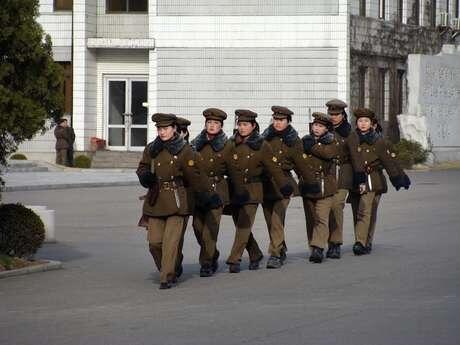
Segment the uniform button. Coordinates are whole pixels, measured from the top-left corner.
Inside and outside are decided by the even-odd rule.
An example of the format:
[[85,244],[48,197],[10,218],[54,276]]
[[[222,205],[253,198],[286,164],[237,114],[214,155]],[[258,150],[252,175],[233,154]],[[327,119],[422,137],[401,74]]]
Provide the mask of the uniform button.
[[170,162],[170,164],[173,164],[174,163],[172,159]]
[[365,149],[367,150],[365,151],[369,153],[371,151],[369,149]]
[[247,157],[249,160],[250,156],[250,155],[248,155]]
[[284,152],[281,150],[279,150],[279,154],[282,154]]
[[213,170],[212,172],[211,170],[210,175],[213,176],[214,174]]
[[246,178],[244,178],[244,182],[247,182],[249,180]]
[[365,164],[368,164],[368,161],[364,161]]
[[212,158],[211,157],[209,161],[212,162],[215,160]]
[[247,173],[249,170],[247,167],[244,171]]

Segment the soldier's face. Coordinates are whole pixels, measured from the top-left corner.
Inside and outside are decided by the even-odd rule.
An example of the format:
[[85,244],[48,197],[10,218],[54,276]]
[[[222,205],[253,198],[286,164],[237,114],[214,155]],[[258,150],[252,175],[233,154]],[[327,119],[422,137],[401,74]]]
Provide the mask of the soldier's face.
[[273,121],[273,127],[278,131],[282,131],[286,129],[289,123],[288,122],[287,118],[281,119],[274,118]]
[[211,135],[215,135],[219,133],[221,131],[222,127],[222,123],[220,122],[221,121],[209,119],[211,120],[207,120],[205,123],[206,132]]
[[238,122],[238,133],[243,137],[250,135],[253,131],[256,125],[250,122],[243,121],[239,121],[241,122]]
[[344,118],[342,113],[338,114],[330,114],[330,118],[333,125],[334,126],[338,125],[343,121],[343,117]]
[[171,126],[166,126],[164,127],[157,127],[158,136],[159,136],[162,141],[167,141],[173,138],[173,137],[175,133],[175,127]]
[[327,127],[324,125],[320,123],[314,122],[312,125],[312,132],[314,136],[319,137],[323,136],[327,131]]
[[369,118],[365,117],[359,117],[357,121],[357,125],[358,129],[362,132],[368,132],[370,129],[372,125],[371,121]]

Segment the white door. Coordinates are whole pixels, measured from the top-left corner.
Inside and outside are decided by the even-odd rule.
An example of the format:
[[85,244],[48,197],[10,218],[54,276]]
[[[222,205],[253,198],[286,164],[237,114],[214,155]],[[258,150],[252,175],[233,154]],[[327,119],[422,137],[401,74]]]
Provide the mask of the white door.
[[147,79],[140,77],[129,77],[113,78],[111,77],[106,79],[106,136],[108,149],[115,150],[141,151],[147,143],[147,116],[148,109],[142,105],[147,101]]

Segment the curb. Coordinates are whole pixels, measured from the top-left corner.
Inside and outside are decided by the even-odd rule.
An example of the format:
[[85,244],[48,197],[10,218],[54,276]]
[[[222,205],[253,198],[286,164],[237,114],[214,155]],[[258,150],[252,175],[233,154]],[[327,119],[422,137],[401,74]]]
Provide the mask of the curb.
[[32,266],[19,269],[11,270],[0,272],[0,279],[9,277],[29,274],[34,273],[60,269],[62,268],[62,263],[59,261],[47,260],[48,262],[43,264],[37,265]]
[[139,183],[136,179],[136,181],[131,181],[109,182],[90,182],[86,183],[84,182],[80,183],[58,184],[31,185],[27,186],[7,186],[4,188],[4,192],[27,191],[51,190],[62,189],[87,188],[105,187],[116,186],[132,186],[139,185]]

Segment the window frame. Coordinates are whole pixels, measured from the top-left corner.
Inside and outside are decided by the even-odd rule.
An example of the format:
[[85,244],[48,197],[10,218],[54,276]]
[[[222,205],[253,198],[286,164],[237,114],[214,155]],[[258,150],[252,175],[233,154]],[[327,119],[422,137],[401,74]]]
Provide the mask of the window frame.
[[66,1],[70,1],[70,9],[58,9],[56,6],[56,4],[57,0],[53,0],[53,12],[72,12],[73,10],[73,0],[68,0]]
[[148,11],[149,1],[147,0],[147,7],[145,11],[130,11],[129,8],[129,1],[131,0],[122,0],[124,1],[126,6],[126,10],[122,11],[117,11],[109,10],[109,2],[112,0],[106,0],[105,3],[105,13],[108,14],[148,14]]

